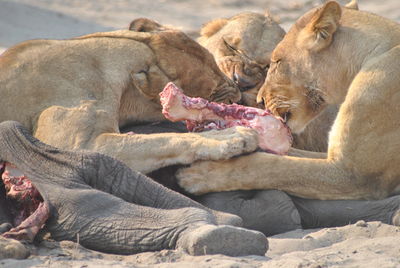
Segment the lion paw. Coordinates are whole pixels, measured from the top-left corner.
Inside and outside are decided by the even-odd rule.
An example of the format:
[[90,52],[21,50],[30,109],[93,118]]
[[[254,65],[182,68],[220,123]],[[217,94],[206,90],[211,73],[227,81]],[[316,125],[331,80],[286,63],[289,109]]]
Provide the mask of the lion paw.
[[188,192],[192,194],[198,195],[210,192],[220,191],[227,190],[223,187],[227,185],[224,174],[230,173],[228,172],[220,172],[221,169],[218,168],[218,162],[207,161],[203,161],[192,164],[189,168],[183,168],[178,171],[176,175],[177,180],[180,186]]
[[195,160],[223,160],[231,158],[231,157],[255,151],[258,146],[258,136],[256,131],[250,128],[242,127],[232,127],[234,128],[223,129],[225,130],[211,131],[201,133],[204,138],[203,142],[199,145],[199,149],[196,151],[196,155]]
[[195,168],[197,167],[188,167],[190,168],[185,168],[181,169],[176,173],[176,177],[179,185],[183,188],[188,192],[192,194],[202,194],[207,192],[207,179],[208,181],[206,174],[200,169]]

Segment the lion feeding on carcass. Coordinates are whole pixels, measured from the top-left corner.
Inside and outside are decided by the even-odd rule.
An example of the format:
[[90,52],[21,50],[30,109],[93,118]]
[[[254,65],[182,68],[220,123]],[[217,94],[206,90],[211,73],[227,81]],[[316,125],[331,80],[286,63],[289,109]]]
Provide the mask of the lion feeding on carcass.
[[[211,210],[152,181],[135,170],[147,173],[164,166],[176,164],[187,164],[200,159],[225,159],[255,150],[258,144],[256,131],[242,127],[199,133],[133,135],[120,133],[120,127],[139,122],[151,122],[164,120],[158,94],[167,82],[174,81],[190,96],[198,96],[220,102],[232,103],[241,100],[241,92],[218,68],[211,54],[180,31],[170,30],[154,33],[119,31],[93,34],[68,40],[39,40],[27,41],[10,48],[0,56],[0,153],[0,173],[4,186],[0,188],[0,212],[12,210],[11,216],[0,213],[0,225],[14,226],[4,236],[32,240],[44,224],[55,239],[75,240],[78,236],[82,245],[96,250],[126,254],[169,248],[182,248],[194,255],[209,253],[221,253],[231,255],[264,254],[267,248],[266,238],[261,233],[230,226],[215,226],[222,223],[238,224],[241,218]],[[221,236],[230,237],[230,246],[219,244]],[[119,159],[111,158],[101,154],[82,152],[82,149],[100,152]],[[46,145],[32,137],[29,132],[42,141],[57,148]],[[108,222],[116,222],[104,228],[98,227]]]
[[[199,194],[214,191],[226,191],[240,189],[279,189],[297,196],[319,199],[368,199],[383,198],[399,192],[400,176],[398,147],[396,142],[399,138],[400,132],[397,115],[399,110],[398,75],[400,68],[396,59],[400,57],[400,27],[397,23],[370,13],[341,7],[337,2],[330,1],[300,18],[274,50],[266,81],[258,94],[258,101],[264,103],[272,112],[287,119],[287,123],[294,133],[298,133],[329,104],[342,104],[330,134],[328,152],[324,159],[304,158],[257,153],[221,162],[200,162],[193,164],[190,168],[181,170],[178,175],[181,185],[190,192]],[[292,102],[290,106],[280,106],[281,102]]]
[[151,122],[164,120],[158,94],[169,81],[175,81],[190,96],[197,96],[220,102],[236,102],[240,100],[241,94],[237,87],[220,72],[211,54],[180,31],[170,30],[152,33],[122,30],[114,32],[93,34],[69,40],[33,40],[22,43],[7,50],[0,58],[0,96],[0,121],[13,120],[20,122],[34,133],[35,137],[48,144],[65,149],[87,149],[107,154],[124,162],[133,169],[145,173],[171,164],[188,164],[199,159],[225,159],[247,152],[254,151],[257,147],[256,134],[247,128],[228,129],[221,132],[150,135],[132,135],[120,134],[120,127],[139,122]]

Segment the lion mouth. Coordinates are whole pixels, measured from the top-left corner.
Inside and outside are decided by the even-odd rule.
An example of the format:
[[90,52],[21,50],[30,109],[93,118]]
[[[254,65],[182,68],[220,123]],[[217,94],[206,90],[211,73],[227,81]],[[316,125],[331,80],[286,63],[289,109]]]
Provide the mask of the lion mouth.
[[242,75],[240,75],[236,72],[234,72],[232,76],[233,77],[233,81],[237,84],[241,92],[245,92],[250,90],[256,87],[259,85],[259,81],[252,81],[248,78]]
[[33,241],[33,240],[37,233],[44,225],[49,216],[49,208],[47,204],[43,199],[41,195],[37,189],[27,177],[16,167],[10,163],[6,162],[0,162],[0,174],[5,190],[7,199],[11,205],[10,207],[10,211],[13,217],[13,228],[7,232],[2,234],[3,237],[16,239],[19,240],[24,240]]
[[288,111],[286,112],[282,115],[283,122],[284,120],[285,124],[286,122],[287,124],[290,119],[292,115],[293,114],[289,111]]

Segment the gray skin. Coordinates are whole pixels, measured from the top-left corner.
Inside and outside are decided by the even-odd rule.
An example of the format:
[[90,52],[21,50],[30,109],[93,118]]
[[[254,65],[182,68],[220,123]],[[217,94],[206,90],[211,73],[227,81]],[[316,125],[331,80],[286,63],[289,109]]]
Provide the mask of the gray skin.
[[[234,214],[240,216],[243,220],[243,227],[259,231],[268,236],[301,228],[319,228],[341,226],[348,224],[354,223],[360,220],[369,221],[380,221],[384,223],[391,224],[400,225],[400,195],[380,200],[367,201],[357,200],[317,200],[305,199],[288,195],[284,192],[276,190],[253,190],[251,191],[237,191],[210,193],[200,196],[189,196],[200,203],[212,209]],[[133,131],[137,133],[180,132],[187,132],[184,123],[159,122],[145,125],[132,126],[122,131]],[[184,190],[180,188],[174,179],[173,173],[182,166],[175,166],[162,169],[147,175],[168,187],[185,194]]]
[[364,201],[360,200],[319,200],[305,199],[288,195],[282,191],[274,190],[258,190],[256,191],[237,191],[214,193],[210,193],[199,197],[197,201],[210,208],[238,215],[243,219],[243,227],[263,232],[267,236],[273,235],[301,228],[305,229],[316,228],[336,227],[354,223],[360,220],[369,221],[380,221],[387,224],[393,224],[399,226],[400,206],[400,196],[395,196],[381,200]]
[[[132,170],[118,160],[98,153],[64,151],[47,145],[34,138],[21,124],[12,121],[0,122],[0,161],[9,162],[17,166],[31,181],[38,190],[50,209],[50,215],[45,225],[46,230],[50,232],[53,239],[76,241],[79,234],[79,243],[88,248],[105,252],[121,254],[131,254],[146,251],[180,248],[193,255],[214,254],[223,254],[232,256],[247,255],[264,255],[268,246],[267,239],[262,233],[228,225],[217,225],[217,221],[235,221],[238,217],[215,212],[186,197],[164,187],[145,176]],[[6,224],[11,221],[4,195],[4,187],[0,187],[2,189],[0,201],[0,224]]]

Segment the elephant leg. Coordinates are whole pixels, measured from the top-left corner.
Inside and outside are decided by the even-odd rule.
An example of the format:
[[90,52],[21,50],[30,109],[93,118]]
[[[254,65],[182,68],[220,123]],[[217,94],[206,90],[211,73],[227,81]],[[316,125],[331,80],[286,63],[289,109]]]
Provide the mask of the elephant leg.
[[144,206],[163,209],[176,209],[190,207],[198,208],[209,211],[215,216],[214,223],[238,226],[242,226],[242,220],[238,216],[218,211],[214,211],[207,208],[195,201],[183,195],[169,189],[154,181],[147,176],[133,170],[119,161],[108,156],[95,153],[89,153],[85,155],[82,167],[82,171],[84,174],[84,182],[94,188],[106,192],[123,199],[128,202]]
[[341,226],[354,223],[360,220],[369,221],[382,221],[383,223],[400,225],[400,195],[387,198],[387,199],[366,201],[362,200],[314,200],[301,198],[292,196],[293,202],[299,211],[303,228],[311,228],[328,227]]
[[202,204],[212,209],[231,213],[240,216],[243,220],[243,227],[263,232],[267,236],[302,228],[299,214],[290,197],[285,192],[274,190],[257,190],[253,191],[236,191],[211,193],[200,196],[197,200]]
[[[193,255],[214,254],[220,253],[233,256],[254,254],[263,256],[267,248],[267,241],[264,235],[259,232],[247,230],[239,227],[213,225],[213,220],[210,213],[202,209],[190,207],[177,209],[163,209],[148,207],[126,202],[112,195],[96,190],[64,189],[57,194],[57,199],[52,202],[57,209],[57,215],[48,221],[47,227],[55,239],[60,240],[66,239],[78,241],[85,247],[104,252],[123,254],[132,254],[147,251],[180,248]],[[221,243],[221,238],[226,235],[227,243]]]
[[[206,208],[198,203],[184,196],[170,190],[160,185],[141,173],[134,171],[120,161],[108,156],[99,153],[61,150],[45,144],[33,137],[23,126],[18,123],[9,121],[0,124],[0,138],[1,157],[10,162],[16,164],[18,168],[26,175],[31,178],[33,183],[47,180],[62,185],[81,185],[84,187],[91,187],[113,195],[122,199],[128,202],[144,206],[165,209],[174,209],[188,207]],[[215,216],[217,223],[222,224],[241,225],[241,217],[208,210]],[[41,187],[47,187],[48,183],[44,183]]]

